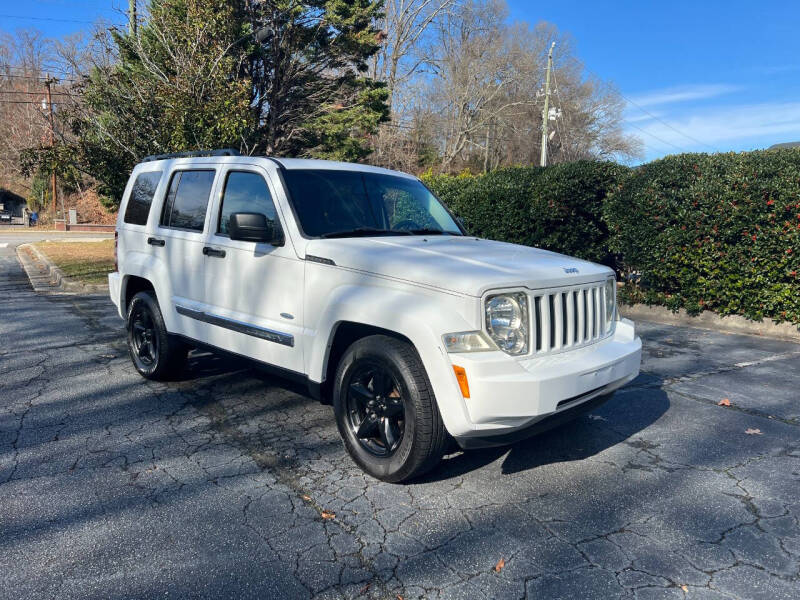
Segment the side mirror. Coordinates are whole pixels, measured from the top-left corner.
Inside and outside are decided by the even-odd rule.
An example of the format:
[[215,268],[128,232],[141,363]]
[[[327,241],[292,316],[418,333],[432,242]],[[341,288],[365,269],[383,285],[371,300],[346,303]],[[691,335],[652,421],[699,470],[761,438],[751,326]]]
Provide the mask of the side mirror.
[[228,225],[230,240],[246,241],[262,243],[269,243],[273,245],[283,245],[283,237],[282,233],[273,220],[267,219],[265,215],[258,213],[234,213],[230,215]]

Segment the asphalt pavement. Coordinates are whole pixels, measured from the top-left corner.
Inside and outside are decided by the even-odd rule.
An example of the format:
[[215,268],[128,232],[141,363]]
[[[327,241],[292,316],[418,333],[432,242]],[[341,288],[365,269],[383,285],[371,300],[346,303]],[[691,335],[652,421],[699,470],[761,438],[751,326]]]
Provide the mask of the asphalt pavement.
[[16,259],[14,246],[32,235],[0,233],[0,598],[399,598],[743,598],[800,599],[800,344],[648,323],[637,324],[644,341],[643,375],[598,410],[556,430],[510,447],[453,454],[424,479],[407,485],[383,484],[363,474],[344,453],[330,407],[321,405],[290,384],[247,367],[242,362],[196,352],[181,380],[162,385],[145,381],[131,368],[121,322],[106,296],[35,295]]

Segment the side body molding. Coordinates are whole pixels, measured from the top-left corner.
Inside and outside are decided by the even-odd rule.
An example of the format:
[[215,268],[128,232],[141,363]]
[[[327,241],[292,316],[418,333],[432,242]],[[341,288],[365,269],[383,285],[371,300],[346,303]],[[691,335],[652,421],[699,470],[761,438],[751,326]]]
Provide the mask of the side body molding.
[[233,319],[223,317],[206,312],[196,310],[176,304],[175,307],[178,314],[240,333],[268,341],[292,347],[294,346],[294,336],[288,334],[249,324]]

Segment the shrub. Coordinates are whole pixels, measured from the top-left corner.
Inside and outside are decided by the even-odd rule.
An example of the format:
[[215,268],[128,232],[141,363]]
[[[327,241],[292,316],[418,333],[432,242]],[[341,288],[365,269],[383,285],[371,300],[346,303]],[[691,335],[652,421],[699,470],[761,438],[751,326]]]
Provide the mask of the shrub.
[[618,189],[630,172],[628,168],[609,162],[580,161],[545,167],[518,167],[502,169],[484,175],[424,176],[425,182],[464,222],[470,232],[481,237],[542,248],[612,265],[613,258],[608,249],[608,229],[603,218],[603,203],[609,193]]
[[628,284],[620,296],[625,301],[664,305],[673,309],[684,308],[692,314],[707,308],[721,314],[740,314],[756,321],[766,317],[800,324],[800,258],[800,149],[720,154],[686,154],[673,156],[644,165],[636,170],[606,203],[605,215],[611,229],[611,249],[620,254],[623,268],[641,275],[640,285]]

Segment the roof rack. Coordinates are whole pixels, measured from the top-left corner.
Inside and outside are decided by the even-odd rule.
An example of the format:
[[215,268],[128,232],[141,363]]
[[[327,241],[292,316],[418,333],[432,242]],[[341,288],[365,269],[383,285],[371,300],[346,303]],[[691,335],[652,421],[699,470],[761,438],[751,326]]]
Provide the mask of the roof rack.
[[148,162],[152,161],[178,158],[197,157],[230,156],[240,156],[239,151],[231,148],[225,149],[199,150],[151,155],[144,157],[140,162]]

